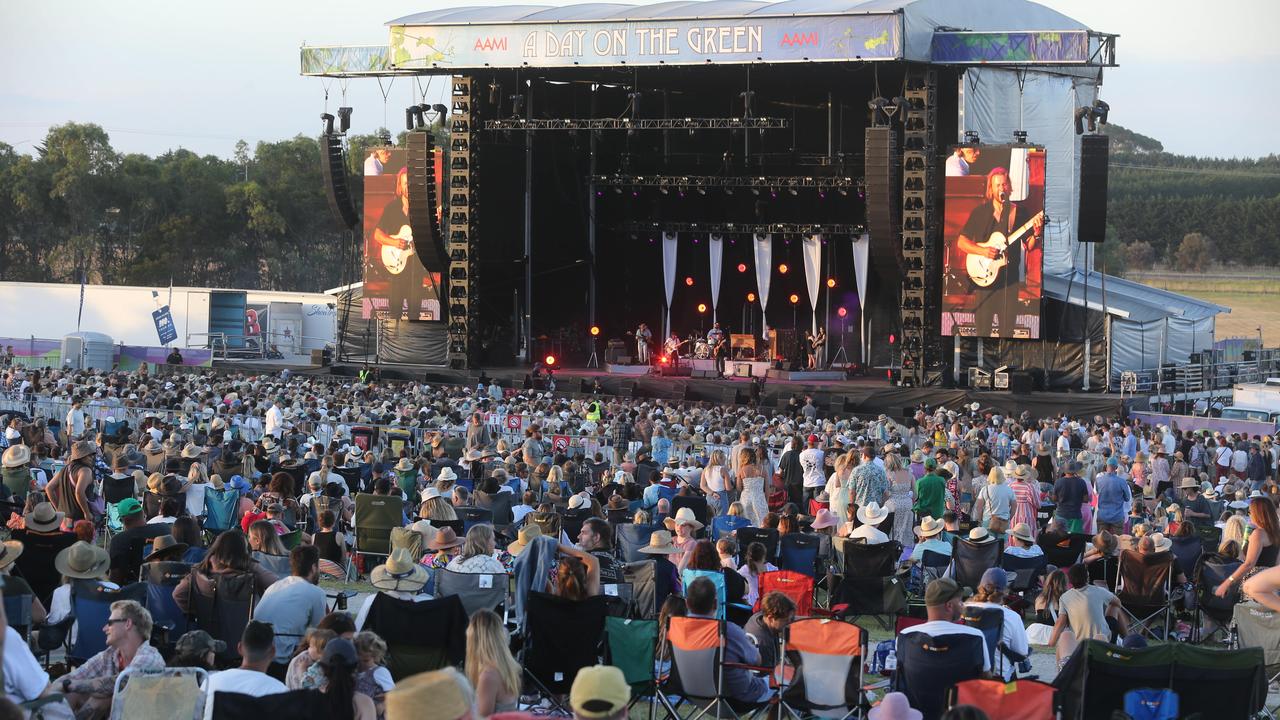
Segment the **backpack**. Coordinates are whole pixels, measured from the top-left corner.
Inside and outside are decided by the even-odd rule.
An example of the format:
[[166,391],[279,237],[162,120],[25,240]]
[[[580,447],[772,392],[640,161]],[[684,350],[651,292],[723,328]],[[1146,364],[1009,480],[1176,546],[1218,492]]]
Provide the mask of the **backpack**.
[[1133,720],[1176,720],[1179,716],[1179,697],[1172,689],[1145,688],[1138,688],[1128,691],[1124,696],[1124,711]]
[[870,661],[869,673],[889,674],[890,670],[885,667],[887,657],[892,653],[896,653],[896,639],[889,639],[877,643],[874,650],[871,654]]

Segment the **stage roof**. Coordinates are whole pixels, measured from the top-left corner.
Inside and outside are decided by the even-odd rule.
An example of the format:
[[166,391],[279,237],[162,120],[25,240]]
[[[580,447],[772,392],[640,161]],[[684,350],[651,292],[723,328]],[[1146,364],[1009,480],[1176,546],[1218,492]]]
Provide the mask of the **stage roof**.
[[1114,35],[1092,31],[1080,22],[1040,4],[1023,0],[720,0],[677,0],[649,5],[590,3],[563,6],[523,5],[448,8],[409,15],[388,22],[390,38],[386,46],[302,47],[302,74],[320,76],[439,74],[487,68],[549,68],[906,60],[944,64],[1003,65],[1069,68],[1114,66]]
[[1045,274],[1044,279],[1044,296],[1081,307],[1085,306],[1087,293],[1087,308],[1099,311],[1103,310],[1103,292],[1105,288],[1105,308],[1111,314],[1139,323],[1144,323],[1167,318],[1179,318],[1189,320],[1203,320],[1232,310],[1227,307],[1109,275],[1098,272],[1085,273],[1079,269],[1064,275]]

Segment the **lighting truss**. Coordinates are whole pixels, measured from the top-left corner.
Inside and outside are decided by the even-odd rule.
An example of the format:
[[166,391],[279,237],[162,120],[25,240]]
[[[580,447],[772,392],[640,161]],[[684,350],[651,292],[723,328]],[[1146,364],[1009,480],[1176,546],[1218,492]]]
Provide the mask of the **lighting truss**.
[[485,130],[522,130],[529,131],[562,130],[698,130],[783,129],[789,127],[789,121],[781,118],[753,117],[749,118],[691,118],[645,119],[618,118],[534,119],[514,118],[484,121]]
[[618,173],[592,176],[591,180],[596,186],[613,187],[707,189],[746,188],[780,190],[814,189],[821,190],[846,190],[864,187],[862,178],[843,176],[839,177],[787,176],[694,176],[636,175]]
[[860,235],[866,232],[865,226],[857,224],[757,223],[711,222],[667,222],[657,221],[643,222],[633,221],[621,224],[622,231],[631,233],[662,232],[670,233],[677,232],[733,234],[824,235]]

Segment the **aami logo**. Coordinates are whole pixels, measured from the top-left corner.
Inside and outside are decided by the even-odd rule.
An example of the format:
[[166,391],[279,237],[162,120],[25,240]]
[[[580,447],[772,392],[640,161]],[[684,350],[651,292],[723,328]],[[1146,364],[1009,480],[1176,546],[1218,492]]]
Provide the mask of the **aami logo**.
[[819,45],[819,36],[816,31],[811,33],[786,33],[780,43],[781,46],[794,47],[809,45],[815,46]]
[[474,51],[482,51],[507,50],[508,46],[506,37],[501,37],[495,38],[492,37],[488,38],[477,38],[474,45]]

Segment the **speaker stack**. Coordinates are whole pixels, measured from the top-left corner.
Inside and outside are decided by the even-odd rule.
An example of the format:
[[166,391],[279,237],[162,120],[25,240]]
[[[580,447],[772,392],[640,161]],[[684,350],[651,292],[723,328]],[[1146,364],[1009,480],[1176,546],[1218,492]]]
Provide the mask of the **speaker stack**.
[[424,255],[424,265],[439,267],[444,264],[439,256],[443,243],[439,227],[437,193],[434,175],[435,157],[434,143],[430,131],[423,129],[408,132],[406,137],[409,218],[414,240],[415,250]]
[[322,135],[320,141],[322,158],[321,165],[327,200],[333,217],[343,230],[350,230],[356,227],[359,221],[357,210],[347,181],[346,170],[346,158],[342,142],[343,134],[327,132]]
[[902,272],[896,263],[899,255],[898,237],[901,227],[901,162],[898,131],[893,126],[872,126],[865,130],[864,184],[866,192],[866,224],[870,240],[870,264],[876,274],[892,278]]
[[1109,136],[1102,134],[1081,135],[1081,168],[1078,221],[1078,237],[1080,242],[1101,242],[1105,239],[1107,212]]

